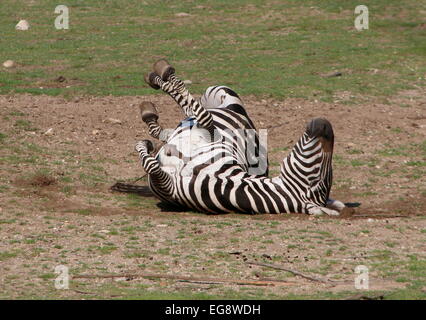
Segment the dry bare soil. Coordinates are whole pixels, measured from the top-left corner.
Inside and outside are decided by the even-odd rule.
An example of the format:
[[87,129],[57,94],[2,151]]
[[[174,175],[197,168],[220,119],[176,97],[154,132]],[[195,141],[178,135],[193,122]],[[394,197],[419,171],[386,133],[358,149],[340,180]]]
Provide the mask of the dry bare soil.
[[[308,120],[319,115],[328,118],[334,126],[335,142],[333,198],[361,205],[345,211],[342,217],[310,217],[301,214],[281,215],[207,215],[195,212],[174,212],[158,206],[158,201],[149,194],[137,195],[111,192],[109,188],[117,181],[146,185],[145,178],[135,181],[144,174],[134,150],[135,142],[148,137],[146,128],[140,120],[137,105],[144,100],[158,104],[162,126],[174,128],[183,115],[171,99],[163,95],[132,97],[82,97],[66,99],[57,97],[22,95],[0,97],[0,298],[218,298],[343,298],[357,294],[385,294],[385,298],[425,298],[426,206],[425,165],[426,95],[421,91],[407,91],[385,101],[370,101],[357,105],[346,102],[349,98],[344,92],[336,96],[333,103],[295,99],[278,100],[244,97],[247,109],[258,128],[267,128],[271,175],[278,174],[280,162],[301,135]],[[370,291],[361,291],[354,289],[354,268],[359,265],[368,266]],[[58,265],[68,266],[71,278],[68,290],[54,289],[55,269]],[[278,269],[251,264],[255,262],[287,268],[321,280],[317,281]],[[78,275],[97,276],[88,279]]]

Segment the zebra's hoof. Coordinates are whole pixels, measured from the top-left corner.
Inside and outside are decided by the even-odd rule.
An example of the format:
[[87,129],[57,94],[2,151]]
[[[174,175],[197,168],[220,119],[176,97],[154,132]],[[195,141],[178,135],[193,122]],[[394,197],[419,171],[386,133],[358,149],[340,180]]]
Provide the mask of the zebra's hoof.
[[151,73],[145,75],[144,78],[145,82],[151,87],[156,90],[160,89],[160,86],[156,85],[158,84],[155,84],[154,80],[157,75],[155,72],[151,72]]
[[141,114],[142,121],[143,121],[146,123],[153,121],[157,121],[159,116],[158,117],[158,113],[154,104],[150,102],[142,102],[139,107]]
[[160,76],[163,81],[168,81],[169,77],[173,74],[175,73],[175,69],[164,59],[161,59],[154,63],[153,69],[154,67],[154,72]]

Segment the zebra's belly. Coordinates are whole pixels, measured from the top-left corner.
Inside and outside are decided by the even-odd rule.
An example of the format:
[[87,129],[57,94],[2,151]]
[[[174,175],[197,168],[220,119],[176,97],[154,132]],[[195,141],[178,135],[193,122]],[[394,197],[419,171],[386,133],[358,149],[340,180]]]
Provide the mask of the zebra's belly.
[[212,139],[208,131],[198,126],[196,121],[191,117],[181,122],[181,123],[170,136],[166,144],[161,147],[156,156],[163,170],[173,176],[179,175],[186,176],[192,176],[194,168],[203,165],[212,165],[210,169],[212,173],[217,172],[221,165],[228,162],[239,163],[244,166],[248,165],[244,154],[239,154],[230,138],[229,140],[223,139],[224,133],[219,128]]
[[157,154],[156,157],[164,171],[172,175],[175,175],[181,171],[183,167],[197,155],[205,149],[212,143],[207,131],[198,127],[193,119],[189,118],[181,123],[172,134],[165,145],[163,145]]

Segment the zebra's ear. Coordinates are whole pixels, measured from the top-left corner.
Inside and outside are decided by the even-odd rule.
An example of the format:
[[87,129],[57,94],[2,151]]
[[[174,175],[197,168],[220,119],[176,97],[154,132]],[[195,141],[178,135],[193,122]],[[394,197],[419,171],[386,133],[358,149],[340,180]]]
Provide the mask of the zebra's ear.
[[326,119],[322,118],[316,118],[312,120],[311,120],[307,127],[306,131],[309,136],[309,137],[313,138],[318,137],[322,137],[330,141],[334,139],[334,135],[331,123]]

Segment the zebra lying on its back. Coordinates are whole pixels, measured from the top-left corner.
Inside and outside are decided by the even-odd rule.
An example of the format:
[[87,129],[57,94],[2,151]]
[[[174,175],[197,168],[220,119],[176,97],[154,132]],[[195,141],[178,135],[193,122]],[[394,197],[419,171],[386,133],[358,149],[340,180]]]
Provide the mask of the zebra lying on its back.
[[327,120],[320,118],[313,119],[308,125],[306,130],[291,152],[283,161],[280,176],[268,178],[267,158],[265,150],[252,122],[248,116],[238,95],[228,87],[218,86],[208,88],[199,101],[193,98],[181,80],[176,77],[174,68],[164,60],[159,60],[154,65],[154,71],[145,77],[145,81],[153,88],[162,90],[170,95],[181,107],[186,117],[175,130],[162,129],[158,122],[158,114],[153,104],[148,102],[142,103],[141,108],[142,119],[148,126],[150,136],[166,142],[154,157],[149,154],[155,149],[149,140],[140,141],[136,146],[143,166],[148,175],[150,189],[159,198],[169,204],[211,213],[233,212],[252,213],[280,213],[301,212],[299,213],[338,215],[345,205],[339,201],[329,200],[329,194],[332,182],[332,157],[334,138],[332,127]]

